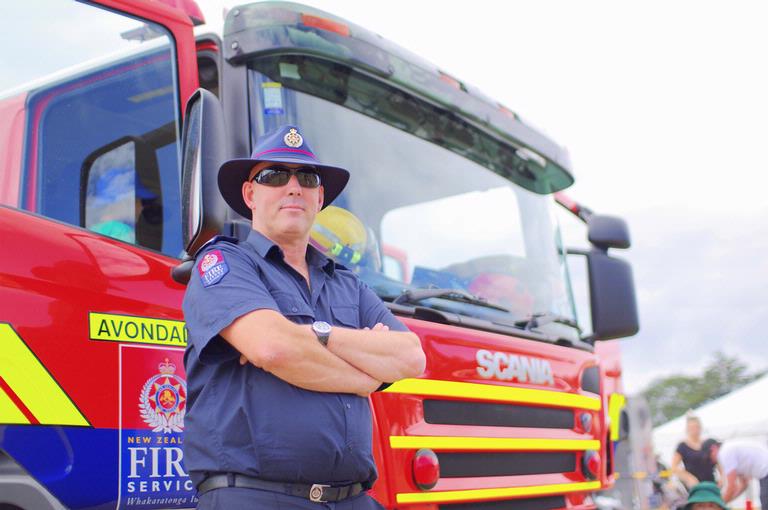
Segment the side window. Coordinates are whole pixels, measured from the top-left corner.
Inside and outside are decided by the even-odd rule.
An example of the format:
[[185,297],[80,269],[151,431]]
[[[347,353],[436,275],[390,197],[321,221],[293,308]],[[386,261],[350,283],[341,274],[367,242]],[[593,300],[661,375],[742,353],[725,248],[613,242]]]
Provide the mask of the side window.
[[81,181],[86,184],[80,188],[85,196],[80,198],[81,210],[81,224],[92,230],[126,242],[139,244],[157,250],[162,249],[163,235],[163,210],[162,189],[155,150],[142,140],[125,137],[86,158]]
[[[49,26],[43,28],[39,18],[33,24],[36,36],[20,36],[31,45],[25,45],[24,69],[35,82],[19,89],[26,97],[25,147],[22,165],[21,206],[55,219],[87,228],[98,233],[176,256],[181,253],[177,87],[172,38],[161,26],[78,2],[63,2],[55,5],[56,14],[45,17]],[[82,27],[88,27],[88,37],[81,37]],[[38,52],[40,57],[30,55],[30,46]],[[47,30],[45,38],[38,30]]]

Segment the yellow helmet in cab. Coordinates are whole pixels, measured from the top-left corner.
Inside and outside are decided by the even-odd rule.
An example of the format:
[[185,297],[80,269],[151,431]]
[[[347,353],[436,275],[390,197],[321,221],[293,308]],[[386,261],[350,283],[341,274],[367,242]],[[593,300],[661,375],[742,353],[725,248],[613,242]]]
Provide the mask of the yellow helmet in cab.
[[310,243],[325,255],[348,267],[352,267],[358,265],[362,259],[366,249],[368,235],[366,227],[356,216],[347,210],[336,206],[328,206],[316,215],[310,234]]

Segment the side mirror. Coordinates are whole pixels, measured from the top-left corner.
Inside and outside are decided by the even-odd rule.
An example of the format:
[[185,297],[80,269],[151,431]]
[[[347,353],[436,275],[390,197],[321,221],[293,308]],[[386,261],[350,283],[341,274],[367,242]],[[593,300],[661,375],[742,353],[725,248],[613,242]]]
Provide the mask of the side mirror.
[[579,324],[591,324],[591,330],[583,327],[584,334],[593,340],[607,340],[634,335],[639,329],[639,324],[631,266],[625,261],[612,257],[603,251],[595,248],[589,251],[568,249],[568,266],[572,281],[572,287],[576,301]]
[[204,89],[198,89],[190,98],[187,104],[182,142],[182,239],[187,255],[183,261],[171,271],[173,279],[179,283],[186,284],[189,280],[194,262],[193,258],[196,252],[210,239],[222,231],[226,214],[227,207],[218,190],[217,175],[219,167],[226,158],[226,131],[221,104],[214,94]]
[[603,250],[610,248],[617,248],[624,249],[629,248],[631,244],[628,226],[624,220],[617,217],[593,214],[587,221],[588,229],[588,239],[591,244]]
[[157,250],[161,250],[163,234],[163,205],[157,156],[153,147],[140,137],[128,136],[118,139],[98,149],[87,156],[81,166],[80,179],[80,225],[94,231],[127,242],[137,244]]
[[590,304],[592,319],[592,327],[595,340],[607,340],[631,336],[639,332],[639,324],[632,271],[631,266],[624,260],[613,258],[603,251],[598,249],[594,249],[586,253],[588,268],[590,296]]

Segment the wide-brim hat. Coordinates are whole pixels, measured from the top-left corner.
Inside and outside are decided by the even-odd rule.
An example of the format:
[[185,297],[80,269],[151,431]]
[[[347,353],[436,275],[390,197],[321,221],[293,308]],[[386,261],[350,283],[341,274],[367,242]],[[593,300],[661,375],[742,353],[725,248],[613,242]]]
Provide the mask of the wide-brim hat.
[[323,209],[332,203],[344,189],[350,177],[349,171],[340,167],[321,163],[317,158],[297,126],[286,125],[279,128],[259,138],[256,143],[250,158],[233,159],[222,163],[218,173],[218,185],[221,194],[230,207],[244,217],[251,219],[252,213],[245,203],[242,196],[242,184],[247,180],[254,165],[261,162],[308,165],[315,167],[320,175],[324,193]]
[[701,482],[692,488],[688,499],[686,503],[685,509],[688,510],[696,503],[714,503],[721,507],[724,510],[728,510],[726,505],[722,498],[719,487],[713,482]]

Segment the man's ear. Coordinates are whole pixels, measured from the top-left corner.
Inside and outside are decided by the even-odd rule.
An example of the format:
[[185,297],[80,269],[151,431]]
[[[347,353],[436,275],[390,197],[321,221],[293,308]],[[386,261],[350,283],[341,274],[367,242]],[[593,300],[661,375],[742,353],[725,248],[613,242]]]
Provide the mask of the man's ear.
[[241,190],[243,199],[246,205],[250,209],[252,209],[253,201],[253,184],[249,181],[244,181]]

